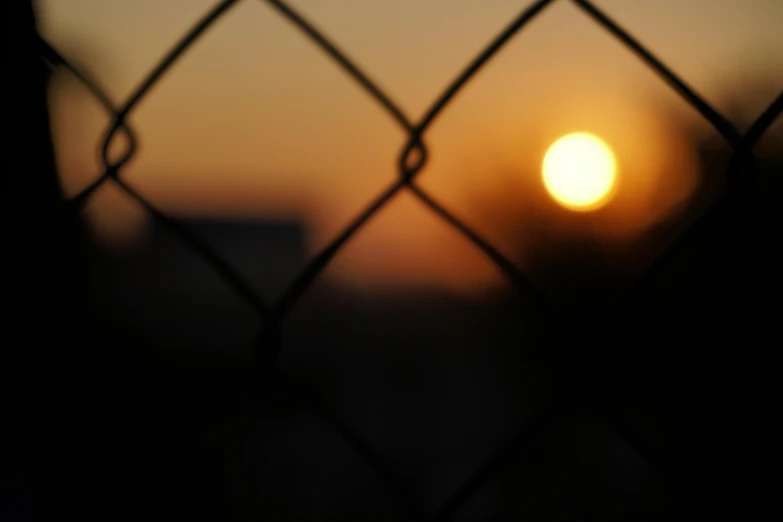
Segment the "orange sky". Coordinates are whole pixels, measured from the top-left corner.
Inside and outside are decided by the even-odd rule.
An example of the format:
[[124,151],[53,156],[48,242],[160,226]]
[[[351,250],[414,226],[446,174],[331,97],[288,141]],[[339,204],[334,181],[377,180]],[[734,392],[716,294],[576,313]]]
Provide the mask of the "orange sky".
[[[141,139],[139,152],[123,175],[163,210],[263,215],[298,215],[308,222],[312,250],[324,245],[374,196],[394,180],[397,157],[407,138],[394,120],[300,32],[261,1],[244,0],[207,33],[144,100],[130,119]],[[497,227],[497,213],[512,208],[531,220],[544,219],[539,168],[546,147],[560,135],[576,131],[595,132],[614,148],[619,160],[620,192],[600,219],[600,232],[616,238],[643,229],[689,192],[697,176],[693,155],[678,136],[683,122],[703,131],[709,128],[639,60],[567,0],[559,0],[529,25],[459,94],[426,133],[431,160],[419,178],[423,186],[504,250],[509,240]],[[461,68],[530,1],[491,0],[301,0],[290,2],[346,51],[413,119],[420,116]],[[744,98],[749,112],[759,114],[783,86],[783,3],[779,0],[605,0],[594,2],[627,28],[719,109],[727,109],[731,96]],[[41,31],[64,55],[86,65],[118,102],[125,98],[160,57],[215,2],[211,0],[39,0]],[[406,193],[387,208],[338,256],[330,272],[360,281],[417,280],[460,286],[497,281],[498,274],[473,248]],[[53,121],[58,158],[66,188],[71,194],[99,172],[96,150],[108,119],[79,87],[53,91]],[[89,208],[93,216],[116,236],[134,234],[144,222],[143,212],[110,187],[103,187]],[[756,77],[759,82],[751,94],[747,81]]]

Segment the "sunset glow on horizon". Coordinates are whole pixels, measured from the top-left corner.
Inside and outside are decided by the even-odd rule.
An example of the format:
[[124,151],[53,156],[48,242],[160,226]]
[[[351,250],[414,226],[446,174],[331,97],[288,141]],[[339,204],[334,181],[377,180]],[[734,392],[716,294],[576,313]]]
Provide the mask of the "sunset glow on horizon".
[[[465,84],[421,136],[428,150],[428,161],[415,182],[504,254],[520,259],[537,247],[530,232],[557,225],[563,234],[586,235],[606,243],[628,242],[671,215],[689,198],[702,179],[696,143],[715,131],[638,57],[570,1],[555,1],[520,31]],[[163,211],[176,215],[224,216],[263,221],[286,216],[306,227],[309,256],[326,247],[369,203],[399,178],[398,159],[410,137],[379,103],[304,34],[264,1],[238,2],[186,52],[130,114],[128,120],[139,139],[138,153],[122,170],[121,177]],[[471,60],[532,1],[477,2],[442,0],[356,1],[292,0],[290,4],[339,47],[416,123]],[[735,99],[747,100],[747,113],[760,114],[783,86],[783,38],[776,21],[783,20],[783,3],[772,0],[662,0],[646,1],[596,0],[596,4],[623,25],[719,111],[727,111]],[[132,3],[97,0],[40,0],[39,24],[42,35],[68,58],[98,79],[119,106],[167,51],[216,3],[212,0],[141,0]],[[328,275],[361,282],[422,281],[459,289],[505,284],[495,268],[467,239],[403,190],[353,237],[327,269]],[[52,132],[64,192],[71,197],[103,171],[96,153],[110,119],[84,87],[62,73],[50,91]],[[618,168],[617,179],[608,184],[607,170],[575,196],[565,187],[542,184],[542,160],[556,140],[579,129],[588,129],[608,145]],[[151,219],[145,210],[110,182],[97,191],[84,212],[93,228],[107,243],[130,244],[141,239]]]

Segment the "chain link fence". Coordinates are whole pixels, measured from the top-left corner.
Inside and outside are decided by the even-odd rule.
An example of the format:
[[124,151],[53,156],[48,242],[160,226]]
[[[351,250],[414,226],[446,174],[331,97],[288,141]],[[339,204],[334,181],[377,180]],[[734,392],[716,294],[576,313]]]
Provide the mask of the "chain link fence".
[[[110,182],[120,187],[191,248],[194,255],[201,256],[235,293],[255,311],[261,324],[254,344],[255,362],[244,377],[211,404],[205,406],[199,420],[184,433],[179,441],[139,484],[133,494],[142,495],[160,470],[167,465],[232,402],[262,379],[276,378],[302,397],[410,509],[412,519],[451,520],[514,454],[518,453],[562,413],[574,408],[588,408],[599,420],[621,435],[663,473],[671,484],[698,505],[708,519],[716,515],[715,509],[631,424],[602,405],[587,386],[586,363],[602,346],[604,340],[626,317],[630,303],[644,295],[659,274],[676,259],[692,240],[705,232],[728,208],[741,209],[774,238],[774,219],[746,198],[756,175],[753,148],[783,110],[782,92],[744,134],[623,28],[588,0],[572,0],[582,12],[623,44],[707,120],[733,150],[725,175],[728,185],[721,197],[664,251],[606,315],[586,333],[578,331],[556,311],[548,298],[516,265],[416,183],[427,167],[426,131],[457,94],[508,41],[555,1],[539,0],[524,9],[461,72],[417,122],[408,117],[392,99],[319,30],[283,0],[267,0],[279,15],[289,20],[365,90],[409,136],[398,158],[398,176],[336,237],[312,259],[274,303],[264,302],[223,257],[178,221],[159,210],[123,179],[123,168],[136,155],[136,135],[126,120],[179,58],[239,1],[224,0],[203,16],[160,61],[123,104],[115,105],[95,80],[82,72],[43,39],[39,39],[40,55],[53,67],[65,67],[89,89],[113,120],[102,144],[104,173],[69,202],[70,208],[78,213],[99,187]],[[521,294],[531,299],[567,333],[573,346],[569,385],[543,413],[529,422],[471,473],[434,513],[424,513],[406,481],[338,415],[311,393],[298,385],[277,367],[284,344],[280,328],[290,311],[342,247],[390,201],[406,190],[471,242],[498,267]],[[128,146],[121,158],[112,162],[108,149],[123,135]]]

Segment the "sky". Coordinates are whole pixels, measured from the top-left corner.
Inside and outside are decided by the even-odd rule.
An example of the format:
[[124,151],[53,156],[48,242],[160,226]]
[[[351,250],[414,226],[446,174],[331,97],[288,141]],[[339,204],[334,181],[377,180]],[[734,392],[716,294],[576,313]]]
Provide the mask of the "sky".
[[[306,223],[310,251],[324,246],[375,196],[394,181],[398,156],[407,136],[386,112],[302,33],[261,0],[243,0],[218,21],[144,99],[129,119],[140,138],[140,150],[121,175],[160,208],[168,212],[298,219]],[[563,212],[544,194],[539,168],[547,146],[566,133],[580,131],[596,133],[612,147],[618,159],[619,189],[613,201],[600,212],[586,217],[591,232],[606,241],[624,240],[654,224],[688,197],[699,178],[696,156],[685,136],[710,134],[709,126],[627,49],[569,1],[558,0],[531,22],[454,99],[424,135],[431,157],[418,179],[421,186],[506,253],[525,248],[524,232],[514,237],[501,224],[517,218],[530,226],[560,217]],[[420,118],[451,80],[530,0],[300,0],[289,2],[340,47],[414,119]],[[783,88],[783,6],[780,0],[598,0],[594,3],[625,27],[718,109],[730,111],[740,125],[761,112]],[[124,100],[168,49],[214,4],[214,0],[39,0],[39,27],[44,37],[64,54],[96,77],[118,103]],[[403,192],[353,239],[328,270],[330,274],[362,284],[419,281],[454,288],[481,288],[498,283],[500,275],[472,246],[408,194]],[[101,171],[97,151],[109,120],[96,102],[71,81],[52,88],[51,108],[57,158],[65,191],[73,195]],[[149,221],[143,210],[113,187],[106,184],[86,208],[97,234],[119,245],[143,236]]]

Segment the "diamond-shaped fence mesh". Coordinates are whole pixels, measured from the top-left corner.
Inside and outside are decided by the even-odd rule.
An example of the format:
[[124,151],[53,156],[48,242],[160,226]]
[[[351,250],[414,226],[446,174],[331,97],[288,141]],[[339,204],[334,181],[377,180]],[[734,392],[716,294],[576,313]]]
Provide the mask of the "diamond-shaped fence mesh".
[[[244,302],[256,312],[260,323],[254,347],[256,361],[245,377],[204,409],[200,417],[158,465],[149,470],[133,493],[140,496],[159,472],[197,435],[206,429],[229,404],[261,380],[276,379],[305,400],[321,417],[408,507],[412,518],[450,520],[493,478],[503,465],[564,413],[585,408],[639,452],[666,477],[672,488],[687,496],[709,517],[716,510],[682,474],[621,416],[605,407],[585,384],[587,364],[626,316],[630,303],[647,293],[658,274],[667,268],[694,239],[705,233],[729,209],[738,209],[763,228],[774,244],[774,220],[746,199],[754,180],[754,146],[783,110],[783,93],[742,133],[636,39],[588,0],[572,0],[584,14],[623,44],[711,124],[733,150],[725,176],[728,183],[725,193],[662,252],[609,313],[587,332],[579,331],[553,309],[549,299],[516,265],[416,183],[427,167],[427,131],[455,96],[498,51],[555,1],[540,0],[525,8],[460,73],[432,104],[419,121],[413,120],[339,48],[297,11],[282,0],[268,0],[280,15],[296,25],[313,44],[323,50],[379,104],[405,131],[409,137],[399,156],[398,176],[338,235],[312,259],[274,303],[265,303],[228,261],[177,220],[158,209],[123,179],[123,167],[136,155],[136,135],[127,120],[142,99],[151,94],[157,83],[180,57],[225,14],[240,2],[236,0],[224,0],[203,16],[160,61],[122,105],[113,103],[97,83],[78,69],[43,39],[39,40],[41,57],[53,67],[67,67],[91,92],[113,119],[103,143],[104,173],[69,202],[74,212],[78,212],[103,184],[115,184],[146,208],[156,220],[187,244],[194,256],[200,256]],[[569,385],[539,416],[526,423],[517,434],[497,449],[459,485],[434,513],[426,513],[410,485],[354,429],[314,395],[298,385],[281,371],[278,361],[286,343],[280,329],[290,310],[343,246],[383,208],[400,193],[406,191],[461,234],[497,266],[525,299],[531,299],[566,332],[573,347]],[[118,161],[111,161],[107,150],[123,134],[129,144],[125,153]]]

